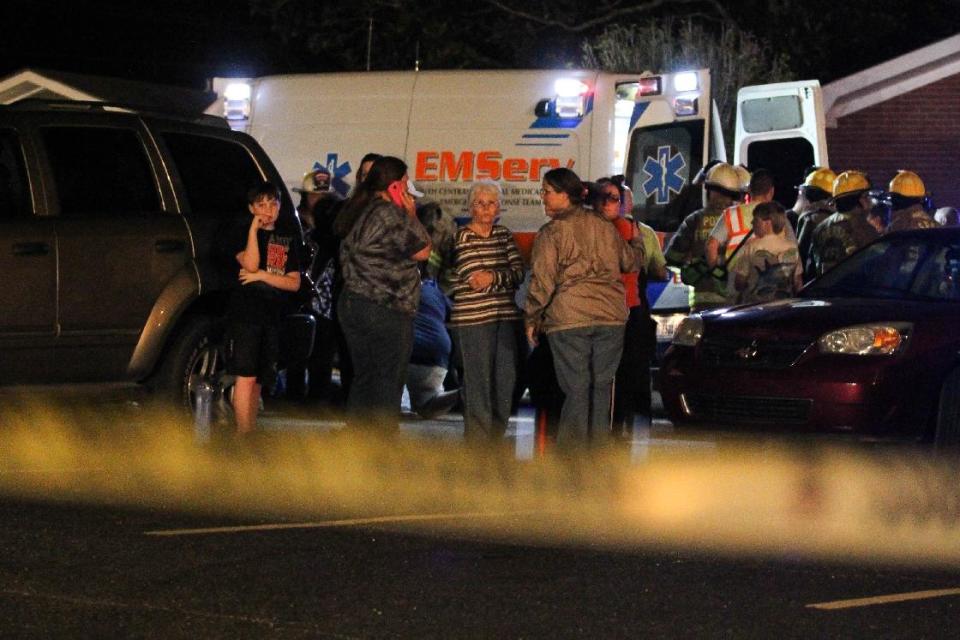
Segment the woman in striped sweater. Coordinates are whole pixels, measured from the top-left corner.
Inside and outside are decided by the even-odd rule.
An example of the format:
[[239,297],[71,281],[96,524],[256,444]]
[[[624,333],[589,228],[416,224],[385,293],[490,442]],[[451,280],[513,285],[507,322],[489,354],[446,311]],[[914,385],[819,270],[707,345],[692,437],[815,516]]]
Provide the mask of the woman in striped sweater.
[[514,301],[516,290],[523,278],[524,272],[522,260],[510,230],[494,222],[499,213],[501,189],[496,182],[481,181],[474,184],[467,199],[472,220],[457,232],[455,246],[454,283],[451,292],[453,303],[449,325],[456,339],[464,370],[462,389],[464,409],[465,437],[468,442],[495,442],[503,437],[509,419],[518,365],[518,343],[522,333],[521,314]]

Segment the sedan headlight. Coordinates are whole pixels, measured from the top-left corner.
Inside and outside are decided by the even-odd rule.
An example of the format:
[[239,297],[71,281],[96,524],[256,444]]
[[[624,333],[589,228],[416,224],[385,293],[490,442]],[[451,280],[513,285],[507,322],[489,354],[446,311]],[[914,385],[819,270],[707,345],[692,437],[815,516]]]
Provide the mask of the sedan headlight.
[[908,339],[913,327],[912,323],[900,322],[876,323],[850,326],[832,331],[820,337],[818,341],[818,346],[821,353],[830,354],[871,355],[891,355],[901,351]]
[[683,319],[678,326],[674,335],[672,343],[675,345],[692,347],[697,345],[703,336],[704,324],[702,318],[698,315],[692,315]]

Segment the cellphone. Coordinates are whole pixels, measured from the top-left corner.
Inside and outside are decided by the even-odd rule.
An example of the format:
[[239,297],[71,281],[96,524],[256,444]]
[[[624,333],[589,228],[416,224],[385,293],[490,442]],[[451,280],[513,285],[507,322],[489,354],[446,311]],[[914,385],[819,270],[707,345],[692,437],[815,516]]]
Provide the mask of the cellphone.
[[406,186],[402,181],[398,180],[390,184],[387,189],[390,199],[398,206],[405,209],[404,199],[403,194],[407,191]]

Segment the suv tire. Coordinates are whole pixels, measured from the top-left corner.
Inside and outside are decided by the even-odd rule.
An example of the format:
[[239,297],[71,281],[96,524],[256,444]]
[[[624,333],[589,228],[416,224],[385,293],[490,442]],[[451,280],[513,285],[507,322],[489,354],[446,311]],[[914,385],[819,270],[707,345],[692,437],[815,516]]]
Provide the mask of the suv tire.
[[233,377],[226,374],[226,357],[223,320],[201,315],[187,320],[175,337],[151,385],[158,393],[160,397],[179,409],[192,412],[196,407],[198,385],[207,381],[213,388],[213,421],[226,422],[232,414],[231,400]]

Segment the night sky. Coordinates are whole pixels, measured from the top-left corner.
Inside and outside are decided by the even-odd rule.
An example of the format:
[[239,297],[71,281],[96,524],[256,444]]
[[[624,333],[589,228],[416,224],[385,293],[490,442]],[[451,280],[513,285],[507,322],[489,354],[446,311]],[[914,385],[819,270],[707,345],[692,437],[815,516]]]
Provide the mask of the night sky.
[[[203,88],[207,77],[253,75],[300,71],[330,71],[318,56],[313,58],[284,43],[267,17],[251,15],[249,0],[211,0],[101,1],[5,0],[0,8],[4,34],[0,41],[0,76],[27,67],[85,73]],[[912,5],[883,0],[865,4],[878,8],[874,17],[856,8],[857,0],[840,5],[824,0],[795,0],[798,7],[809,8],[814,26],[821,19],[830,22],[836,33],[848,33],[858,41],[853,47],[843,38],[832,38],[821,60],[795,59],[798,75],[828,81],[960,32],[960,0],[931,0],[931,4]],[[767,1],[745,0],[733,6],[743,11],[743,25],[754,32],[763,32],[769,18],[762,13]],[[537,60],[567,60],[570,67],[580,64],[576,49],[565,52],[544,39],[541,49],[548,51]],[[885,25],[903,25],[902,32],[871,40],[870,29]],[[781,0],[780,5],[793,6],[790,0]],[[317,0],[317,6],[326,6],[323,0]]]
[[182,85],[202,88],[206,77],[233,75],[256,75],[285,70],[285,59],[280,40],[272,33],[268,20],[251,18],[246,0],[160,0],[156,2],[67,2],[48,0],[7,0],[0,9],[5,27],[0,44],[0,72],[4,75],[24,67],[52,69]]

